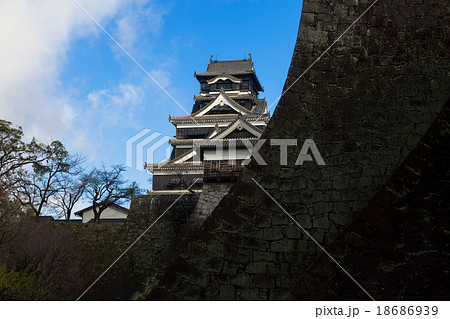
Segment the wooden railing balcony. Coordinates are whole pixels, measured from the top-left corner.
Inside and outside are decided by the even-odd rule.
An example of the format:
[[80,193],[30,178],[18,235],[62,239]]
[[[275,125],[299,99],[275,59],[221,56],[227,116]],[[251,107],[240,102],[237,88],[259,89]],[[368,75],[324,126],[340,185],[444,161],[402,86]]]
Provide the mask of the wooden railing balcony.
[[233,180],[235,181],[243,167],[243,160],[233,160],[235,161],[227,160],[212,160],[208,161],[204,161],[204,173],[203,180],[206,182],[216,181]]

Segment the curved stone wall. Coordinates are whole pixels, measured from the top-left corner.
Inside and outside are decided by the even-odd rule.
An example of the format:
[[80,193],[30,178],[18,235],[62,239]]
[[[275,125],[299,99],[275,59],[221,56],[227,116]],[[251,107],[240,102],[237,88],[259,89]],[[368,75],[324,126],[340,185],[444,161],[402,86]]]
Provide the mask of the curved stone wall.
[[[351,219],[364,208],[372,197],[389,179],[420,141],[430,124],[435,120],[450,92],[450,83],[448,75],[449,59],[448,10],[443,1],[417,0],[378,0],[346,33],[345,31],[374,1],[337,0],[332,2],[321,0],[304,0],[298,36],[285,88],[291,88],[281,99],[262,138],[285,138],[298,140],[298,147],[290,147],[288,153],[288,165],[279,165],[279,149],[266,143],[260,153],[269,165],[260,167],[253,161],[244,169],[239,179],[199,230],[195,231],[170,265],[166,265],[165,272],[151,287],[145,286],[135,295],[135,299],[279,299],[288,296],[299,298],[306,295],[301,293],[290,295],[296,283],[319,257],[321,251],[257,185],[254,179],[323,246],[328,246],[343,232]],[[294,165],[304,139],[314,139],[327,165],[321,166],[308,162],[301,166]],[[343,36],[315,63],[316,59],[344,32]],[[381,293],[376,298],[389,298]]]

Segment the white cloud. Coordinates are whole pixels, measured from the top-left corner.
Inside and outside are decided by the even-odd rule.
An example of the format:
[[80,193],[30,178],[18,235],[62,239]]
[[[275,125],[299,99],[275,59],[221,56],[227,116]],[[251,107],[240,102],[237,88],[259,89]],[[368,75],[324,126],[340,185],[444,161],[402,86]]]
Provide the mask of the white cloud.
[[[59,79],[61,73],[67,61],[66,54],[74,40],[81,37],[104,36],[85,13],[73,1],[49,0],[32,1],[22,0],[0,0],[0,19],[2,26],[0,30],[0,109],[0,118],[6,119],[23,126],[26,134],[46,140],[58,139],[67,134],[83,119],[86,125],[85,110],[80,115],[80,109],[73,105],[80,105],[82,101],[74,101],[70,91],[64,91]],[[86,1],[78,0],[102,25],[113,24],[112,29],[119,40],[124,42],[125,47],[135,45],[138,38],[136,31],[143,25],[153,32],[157,32],[162,22],[162,14],[155,12],[149,4],[151,0],[94,0]],[[117,122],[120,116],[132,124],[134,112],[142,98],[142,91],[136,86],[129,84],[122,84],[115,88],[107,88],[99,92],[94,92],[88,97],[92,105],[108,116],[112,122]],[[75,144],[88,140],[84,135],[73,138]],[[125,105],[132,105],[131,112],[126,112]],[[114,114],[107,110],[113,109],[120,113]]]
[[116,131],[125,127],[136,129],[140,129],[142,124],[140,121],[144,107],[145,99],[145,88],[142,86],[124,82],[116,86],[103,89],[89,93],[83,102],[84,108],[77,114],[76,123],[76,127],[71,135],[67,139],[70,152],[74,153],[78,152],[88,156],[89,163],[99,163],[105,160],[105,147],[110,146],[112,136]]
[[[122,46],[128,50],[132,47],[138,44],[142,46],[148,45],[151,41],[152,36],[158,35],[163,24],[163,17],[168,11],[167,6],[162,6],[151,0],[133,0],[123,5],[120,11],[120,16],[117,20],[113,29],[113,32],[116,39]],[[122,54],[121,50],[114,44],[111,48],[118,54]],[[149,53],[147,49],[144,55],[148,56]]]
[[129,83],[121,83],[118,87],[111,89],[105,89],[97,92],[93,92],[88,95],[88,99],[90,103],[92,113],[88,115],[88,118],[95,121],[99,126],[109,127],[119,125],[125,125],[134,127],[138,127],[138,123],[136,123],[136,111],[142,110],[142,102],[144,97],[144,93],[142,88]]
[[119,42],[122,46],[127,47],[133,46],[135,44],[137,37],[135,29],[133,26],[133,20],[132,22],[130,18],[131,17],[127,16],[120,19],[117,24],[118,26],[117,37]]

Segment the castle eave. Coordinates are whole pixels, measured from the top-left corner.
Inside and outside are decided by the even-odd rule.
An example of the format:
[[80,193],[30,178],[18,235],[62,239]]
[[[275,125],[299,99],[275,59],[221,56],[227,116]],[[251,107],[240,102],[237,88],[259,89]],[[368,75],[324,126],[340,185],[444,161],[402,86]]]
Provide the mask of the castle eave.
[[[189,123],[201,123],[224,122],[233,121],[240,115],[236,114],[219,114],[215,115],[204,115],[194,118],[189,116],[173,117],[169,117],[170,122],[174,124]],[[268,121],[270,119],[270,115],[267,113],[265,114],[257,114],[243,115],[242,117],[249,121],[249,122],[253,121],[262,120]]]

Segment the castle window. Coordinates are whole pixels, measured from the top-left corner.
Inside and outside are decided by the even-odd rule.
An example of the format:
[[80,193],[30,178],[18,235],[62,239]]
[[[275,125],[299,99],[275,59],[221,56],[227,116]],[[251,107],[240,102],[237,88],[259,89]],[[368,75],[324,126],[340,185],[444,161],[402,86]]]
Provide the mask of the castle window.
[[241,90],[248,90],[249,88],[249,81],[243,81],[241,85]]
[[205,82],[201,84],[201,90],[205,92],[206,90],[206,92],[210,90],[210,87],[208,83],[206,82]]
[[187,133],[186,138],[193,139],[199,139],[206,138],[208,134],[208,131],[192,131]]
[[223,88],[225,90],[231,90],[232,88],[232,83],[230,82],[220,82],[216,83],[216,89],[219,90]]

